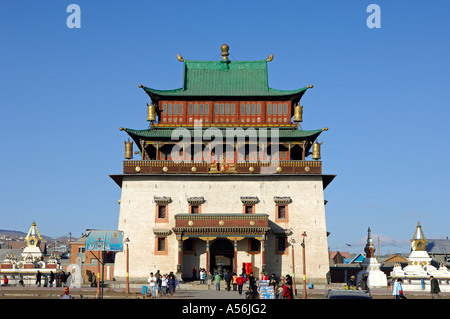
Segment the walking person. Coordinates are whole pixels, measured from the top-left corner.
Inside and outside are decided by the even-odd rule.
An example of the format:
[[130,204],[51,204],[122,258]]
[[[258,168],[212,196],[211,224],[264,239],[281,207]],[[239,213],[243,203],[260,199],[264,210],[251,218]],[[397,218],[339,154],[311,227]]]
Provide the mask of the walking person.
[[242,275],[238,277],[237,276],[236,281],[239,295],[242,295],[243,285],[245,281],[244,277]]
[[168,288],[168,279],[167,274],[164,274],[161,279],[161,292],[163,296],[166,296]]
[[175,282],[175,278],[173,272],[170,272],[169,276],[168,277],[168,292],[170,296],[171,297],[172,297],[175,291],[175,287],[176,283]]
[[406,298],[403,293],[402,282],[403,282],[401,278],[400,278],[394,283],[392,295],[395,296],[395,299],[406,299]]
[[430,291],[431,295],[431,299],[434,299],[435,295],[440,299],[441,299],[441,296],[439,295],[440,291],[439,283],[437,279],[432,276],[430,276],[430,282],[431,286]]

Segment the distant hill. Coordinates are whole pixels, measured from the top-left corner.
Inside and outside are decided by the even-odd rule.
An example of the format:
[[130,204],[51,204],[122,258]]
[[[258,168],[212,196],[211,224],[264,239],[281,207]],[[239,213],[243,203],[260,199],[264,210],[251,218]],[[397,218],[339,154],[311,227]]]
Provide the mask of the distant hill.
[[28,234],[20,231],[6,230],[0,229],[0,235],[15,236],[25,236]]
[[[19,231],[9,230],[0,229],[0,237],[1,235],[12,236],[22,236],[24,237],[28,234],[27,233]],[[70,236],[63,236],[56,238],[54,238],[47,236],[41,234],[41,237],[46,240],[48,241],[49,240],[65,241],[69,241]],[[74,238],[71,239],[74,240]]]

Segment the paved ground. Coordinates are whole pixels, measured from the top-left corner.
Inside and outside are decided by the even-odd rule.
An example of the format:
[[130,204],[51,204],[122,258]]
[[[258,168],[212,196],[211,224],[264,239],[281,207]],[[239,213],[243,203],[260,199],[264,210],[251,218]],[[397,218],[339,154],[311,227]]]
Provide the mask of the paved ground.
[[[214,289],[208,290],[205,285],[200,285],[187,283],[181,284],[181,288],[173,295],[172,299],[214,299],[241,300],[245,299],[245,288],[243,294],[239,295],[237,291],[227,291],[223,289],[224,285],[222,285],[222,290],[218,291]],[[65,288],[33,287],[19,287],[11,286],[9,287],[0,287],[0,299],[60,299]],[[125,293],[125,289],[121,288],[109,288],[105,287],[103,290],[103,299],[144,299],[141,293],[141,289],[131,287],[129,296]],[[77,299],[99,299],[102,295],[97,295],[97,288],[83,287],[81,288],[74,288],[70,289],[72,295]],[[328,288],[336,288],[340,285],[332,285],[324,287],[312,289],[307,289],[307,299],[322,299],[325,293]],[[382,288],[384,289],[372,289],[371,294],[374,299],[393,299],[390,289]],[[420,292],[404,292],[408,299],[431,299],[428,291]],[[298,287],[296,299],[303,299],[303,292],[301,286]],[[450,301],[450,293],[441,293],[441,298]],[[170,297],[166,296],[159,299],[169,299]]]

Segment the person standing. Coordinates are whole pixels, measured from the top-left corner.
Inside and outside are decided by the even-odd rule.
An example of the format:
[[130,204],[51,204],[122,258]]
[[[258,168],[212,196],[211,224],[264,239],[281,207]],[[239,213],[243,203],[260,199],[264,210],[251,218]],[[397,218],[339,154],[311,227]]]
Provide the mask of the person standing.
[[197,268],[195,266],[192,270],[192,280],[195,281],[196,279]]
[[230,287],[232,279],[232,276],[229,271],[227,271],[225,276],[226,286],[227,284],[226,290],[229,291],[230,291]]
[[286,280],[283,280],[283,286],[282,295],[283,299],[292,299],[292,295],[291,290],[288,284],[287,284]]
[[207,282],[208,286],[208,289],[211,289],[211,285],[213,278],[213,276],[209,270],[208,273],[206,277]]
[[50,271],[49,287],[53,287],[53,283],[55,278],[55,276],[53,272],[54,271]]
[[220,291],[220,285],[221,277],[218,272],[215,276],[214,279],[216,287],[216,291]]
[[430,291],[431,295],[431,299],[434,299],[435,295],[440,299],[441,298],[439,294],[440,293],[440,289],[438,280],[432,276],[430,276],[430,281],[431,287]]
[[171,297],[172,297],[175,291],[175,287],[176,283],[175,282],[175,278],[173,272],[170,272],[169,276],[168,277],[168,281],[167,283],[168,287],[168,291]]
[[275,275],[275,273],[272,273],[270,279],[269,278],[269,283],[272,287],[273,285],[274,293],[276,292],[277,284],[278,286],[278,281]]
[[237,282],[236,280],[238,277],[236,273],[233,273],[232,279],[233,291],[237,291]]
[[149,285],[149,289],[151,292],[151,294],[152,298],[156,297],[156,278],[153,274],[153,272],[151,272],[149,277],[148,280]]
[[36,286],[39,287],[41,286],[41,276],[42,276],[39,270],[38,269],[36,276]]

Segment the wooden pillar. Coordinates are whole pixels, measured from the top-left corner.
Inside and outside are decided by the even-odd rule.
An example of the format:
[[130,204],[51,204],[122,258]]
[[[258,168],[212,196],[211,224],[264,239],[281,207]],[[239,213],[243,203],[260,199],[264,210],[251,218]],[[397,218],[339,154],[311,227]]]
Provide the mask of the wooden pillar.
[[261,272],[266,272],[266,257],[265,253],[266,245],[266,241],[263,235],[263,240],[261,242],[261,264],[262,264],[261,268]]
[[210,271],[210,241],[208,238],[206,241],[206,270],[207,272]]
[[182,264],[182,247],[183,243],[182,239],[182,235],[179,235],[178,238],[178,254],[177,269],[177,273],[181,273],[182,271],[181,262]]
[[238,273],[237,264],[238,266],[237,259],[237,241],[235,238],[234,243],[234,268],[233,268],[235,273],[237,274]]

